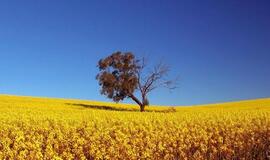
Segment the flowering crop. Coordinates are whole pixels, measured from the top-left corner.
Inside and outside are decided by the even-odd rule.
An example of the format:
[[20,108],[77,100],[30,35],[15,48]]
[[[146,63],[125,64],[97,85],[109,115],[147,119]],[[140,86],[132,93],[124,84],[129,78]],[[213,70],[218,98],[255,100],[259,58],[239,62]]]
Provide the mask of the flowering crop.
[[270,99],[262,99],[258,100],[219,104],[190,107],[178,107],[175,112],[166,112],[168,107],[149,107],[146,113],[135,112],[138,106],[85,101],[21,97],[1,95],[0,98],[0,159],[111,159],[226,159],[267,159],[270,155]]

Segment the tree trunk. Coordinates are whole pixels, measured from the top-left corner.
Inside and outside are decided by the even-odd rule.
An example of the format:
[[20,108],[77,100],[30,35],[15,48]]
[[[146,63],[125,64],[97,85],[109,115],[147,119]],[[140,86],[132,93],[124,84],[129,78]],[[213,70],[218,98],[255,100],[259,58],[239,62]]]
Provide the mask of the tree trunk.
[[129,94],[129,97],[133,99],[132,100],[136,102],[140,107],[140,111],[143,112],[144,112],[145,105],[139,101],[140,100],[136,98],[133,94]]
[[141,112],[145,112],[145,105],[140,105],[140,110]]
[[144,112],[145,110],[145,106],[148,106],[149,104],[149,103],[148,99],[147,99],[145,94],[142,94],[142,105],[141,103],[140,108],[141,110],[139,111]]

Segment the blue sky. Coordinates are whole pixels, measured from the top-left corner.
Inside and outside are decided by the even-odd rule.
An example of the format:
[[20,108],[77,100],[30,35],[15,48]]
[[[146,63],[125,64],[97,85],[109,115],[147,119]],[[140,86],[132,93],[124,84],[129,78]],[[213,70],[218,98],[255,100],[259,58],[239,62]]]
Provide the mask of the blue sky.
[[135,0],[137,1],[119,0],[96,1],[68,0],[2,0],[0,4],[0,93],[21,95],[84,99],[110,101],[103,96],[99,94],[99,87],[95,77],[98,71],[96,67],[97,61],[115,51],[133,51],[137,57],[146,56],[151,64],[162,60],[171,66],[170,75],[180,75],[179,88],[170,93],[164,89],[158,89],[149,95],[150,103],[165,105],[188,105],[219,102],[266,97],[270,97],[270,7],[270,2],[266,0],[238,0],[211,0],[207,1],[195,0],[174,1],[170,0],[156,1]]

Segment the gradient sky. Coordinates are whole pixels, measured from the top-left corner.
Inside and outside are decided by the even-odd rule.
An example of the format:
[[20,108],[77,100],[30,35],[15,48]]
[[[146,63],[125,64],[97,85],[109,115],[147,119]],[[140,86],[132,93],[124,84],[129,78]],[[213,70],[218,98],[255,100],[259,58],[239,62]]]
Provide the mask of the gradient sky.
[[149,95],[150,103],[165,105],[187,105],[220,102],[236,100],[270,97],[270,0],[255,0],[251,1],[247,0],[196,0],[175,1],[169,0],[158,1],[142,0],[109,0],[105,1],[59,0],[0,0],[0,93],[21,95],[84,99],[110,101],[103,96],[99,94],[99,87],[95,77],[98,71],[96,67],[97,61],[115,51],[133,51],[137,57],[146,56],[152,65],[162,59],[171,66],[171,75],[180,75],[179,88],[170,93],[164,89],[159,89]]

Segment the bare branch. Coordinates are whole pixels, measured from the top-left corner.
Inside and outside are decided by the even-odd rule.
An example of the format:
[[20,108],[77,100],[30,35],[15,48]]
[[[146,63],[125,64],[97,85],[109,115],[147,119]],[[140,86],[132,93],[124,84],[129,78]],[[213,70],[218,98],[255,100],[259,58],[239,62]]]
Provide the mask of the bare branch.
[[146,65],[146,60],[144,56],[140,61],[141,63],[137,66],[139,66],[136,72],[138,79],[138,85],[139,89],[141,92],[142,94],[143,90],[143,87],[141,83],[141,81],[143,78],[142,77],[143,71]]
[[165,86],[167,86],[172,83],[170,81],[166,81],[162,80],[167,74],[169,71],[169,67],[163,63],[161,61],[159,64],[155,66],[153,70],[147,78],[147,79],[143,86],[143,93],[145,93],[146,94],[155,89],[158,87]]

